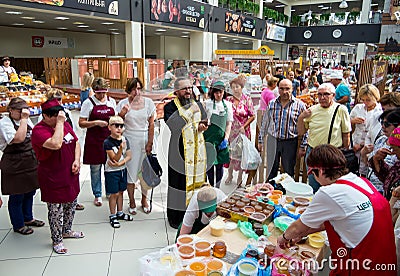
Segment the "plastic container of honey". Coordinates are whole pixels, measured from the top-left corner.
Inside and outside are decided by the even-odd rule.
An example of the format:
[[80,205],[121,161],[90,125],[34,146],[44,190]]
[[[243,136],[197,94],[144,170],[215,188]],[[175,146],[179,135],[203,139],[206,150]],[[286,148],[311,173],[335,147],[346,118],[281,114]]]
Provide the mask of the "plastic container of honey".
[[181,270],[177,272],[176,271],[175,276],[196,276],[196,273],[189,270]]
[[190,259],[194,258],[195,254],[195,250],[193,246],[194,245],[182,245],[178,248],[179,256],[183,259]]
[[222,261],[221,261],[217,259],[213,259],[207,263],[207,273],[213,271],[222,271],[223,267],[223,265]]
[[177,240],[177,245],[178,247],[182,245],[188,245],[193,244],[193,240],[194,241],[192,236],[191,235],[183,234],[185,235],[180,235]]
[[199,240],[201,241],[197,241],[194,246],[195,250],[195,256],[198,257],[210,257],[211,255],[211,246],[210,242],[209,242],[205,240]]
[[189,265],[189,269],[195,273],[195,275],[200,276],[206,276],[207,274],[206,268],[206,264],[203,263],[198,261],[195,261]]
[[223,221],[217,220],[212,220],[209,225],[210,225],[210,229],[211,235],[218,237],[222,236],[224,232],[225,223]]

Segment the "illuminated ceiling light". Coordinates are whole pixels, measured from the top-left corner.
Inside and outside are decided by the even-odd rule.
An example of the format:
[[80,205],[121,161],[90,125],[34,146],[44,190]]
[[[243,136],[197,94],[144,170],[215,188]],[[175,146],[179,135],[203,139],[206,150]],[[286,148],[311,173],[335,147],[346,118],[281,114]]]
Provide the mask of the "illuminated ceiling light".
[[185,31],[183,31],[182,34],[189,34],[191,32]]
[[108,30],[112,31],[118,31],[120,29],[113,28]]
[[166,30],[164,29],[158,28],[160,29],[156,29],[155,32],[166,32]]
[[321,10],[327,10],[331,8],[328,7],[325,7],[321,8]]
[[94,29],[90,29],[86,31],[90,32],[96,32],[96,30]]
[[115,35],[119,35],[121,33],[117,32],[111,32],[111,34]]
[[67,30],[69,28],[63,27],[57,27],[57,29],[62,30]]
[[24,26],[24,24],[22,23],[14,23],[11,25],[16,26]]
[[371,5],[371,7],[374,6],[378,6],[380,4],[376,3],[371,3],[370,7]]
[[81,28],[89,28],[89,26],[87,25],[79,25],[76,27]]
[[190,36],[186,35],[184,35],[180,37],[184,38],[188,38]]
[[19,15],[23,14],[23,12],[17,11],[9,11],[5,12],[6,14],[15,15]]
[[68,20],[71,18],[59,16],[54,18],[56,20],[60,20],[65,21],[63,20]]
[[34,20],[35,18],[36,17],[27,16],[23,16],[25,17],[21,17],[21,19],[30,20]]
[[224,42],[231,42],[228,40],[224,40]]
[[104,22],[100,24],[107,25],[112,25],[115,23],[109,22]]
[[274,7],[279,8],[285,7],[285,5],[283,4],[279,4],[281,5],[277,5]]
[[73,22],[74,25],[78,25],[85,24],[85,23],[77,21],[78,22]]
[[39,20],[35,20],[31,22],[39,24],[43,24],[46,22],[44,21]]
[[323,5],[318,5],[318,8],[323,8],[325,6]]
[[344,9],[348,8],[348,4],[347,4],[346,0],[342,0],[342,1],[339,6],[339,8]]

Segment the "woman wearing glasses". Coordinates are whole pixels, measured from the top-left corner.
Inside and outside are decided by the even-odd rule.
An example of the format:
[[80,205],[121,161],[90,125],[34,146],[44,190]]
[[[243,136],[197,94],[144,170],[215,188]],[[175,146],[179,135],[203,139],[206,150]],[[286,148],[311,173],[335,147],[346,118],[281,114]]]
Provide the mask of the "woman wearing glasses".
[[139,174],[141,170],[141,166],[146,154],[151,154],[152,150],[154,134],[154,123],[156,107],[151,99],[142,96],[142,91],[143,85],[140,79],[134,78],[127,81],[125,92],[130,96],[118,102],[117,111],[124,120],[125,124],[125,128],[124,135],[128,140],[130,144],[132,153],[132,159],[127,164],[127,170],[128,182],[127,189],[130,202],[129,211],[132,215],[136,215],[137,211],[134,195],[135,186],[139,180],[142,192],[141,204],[143,212],[147,214],[151,212],[147,200],[147,193],[149,188],[142,178]]
[[393,168],[396,163],[400,166],[398,156],[392,153],[387,143],[389,138],[396,127],[400,126],[400,108],[387,110],[380,117],[383,135],[376,140],[373,146],[373,150],[369,156],[369,164],[372,171],[368,176],[368,177],[378,190],[389,200],[390,200],[392,190],[400,185],[400,178],[398,166],[396,170],[388,170],[389,168]]
[[103,146],[104,141],[110,134],[108,127],[109,118],[115,115],[116,104],[115,100],[107,96],[108,86],[104,78],[99,77],[94,80],[92,86],[94,93],[94,95],[90,97],[82,104],[79,121],[79,126],[82,128],[87,128],[84,147],[83,164],[90,164],[91,183],[95,206],[102,206],[102,201],[101,168],[106,162],[106,155]]

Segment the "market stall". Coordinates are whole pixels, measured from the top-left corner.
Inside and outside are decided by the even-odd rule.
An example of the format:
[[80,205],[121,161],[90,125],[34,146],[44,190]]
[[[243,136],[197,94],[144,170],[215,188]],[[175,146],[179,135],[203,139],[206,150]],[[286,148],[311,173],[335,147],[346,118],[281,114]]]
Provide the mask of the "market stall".
[[[200,276],[237,275],[272,275],[291,275],[292,272],[301,273],[295,275],[309,275],[313,272],[317,272],[320,263],[327,253],[326,234],[322,232],[311,234],[301,241],[288,249],[284,250],[276,246],[277,238],[293,222],[300,217],[307,207],[312,197],[312,191],[309,186],[296,183],[290,176],[283,174],[274,179],[273,184],[258,184],[246,190],[238,189],[224,201],[218,204],[217,209],[218,216],[196,235],[182,235],[178,237],[177,243],[153,253],[148,254],[140,259],[141,267],[141,275],[196,275]],[[286,191],[285,196],[282,190]]]

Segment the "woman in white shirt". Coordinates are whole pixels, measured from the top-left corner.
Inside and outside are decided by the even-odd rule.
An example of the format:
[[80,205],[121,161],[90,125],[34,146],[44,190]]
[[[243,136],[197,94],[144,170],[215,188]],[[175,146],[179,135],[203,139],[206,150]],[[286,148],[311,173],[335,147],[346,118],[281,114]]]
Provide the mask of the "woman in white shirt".
[[[222,81],[218,81],[211,85],[210,95],[210,99],[207,99],[204,103],[205,110],[209,121],[209,127],[204,133],[204,138],[206,142],[207,152],[207,169],[208,167],[207,174],[209,182],[212,186],[220,187],[220,183],[223,176],[223,164],[229,163],[229,157],[228,140],[230,133],[233,120],[233,114],[232,103],[224,100],[226,97],[225,86]],[[215,183],[214,180],[214,171],[216,175]]]
[[142,91],[143,85],[139,78],[128,79],[125,91],[130,95],[118,103],[117,111],[122,118],[124,118],[125,128],[124,135],[128,140],[131,146],[132,158],[127,164],[127,174],[128,182],[127,189],[130,202],[129,211],[132,215],[136,215],[137,211],[134,195],[135,185],[139,180],[142,190],[142,195],[141,204],[143,212],[147,214],[151,212],[147,200],[147,194],[149,187],[140,175],[142,163],[147,154],[151,154],[152,150],[154,134],[154,123],[156,108],[152,100],[149,98],[142,96]]
[[16,70],[11,66],[10,65],[10,59],[8,56],[4,56],[2,59],[2,66],[0,66],[0,83],[4,83],[9,82],[10,78],[10,74],[16,74]]
[[381,128],[379,120],[379,116],[382,112],[381,106],[378,102],[380,98],[380,94],[378,89],[374,85],[370,84],[366,84],[360,88],[359,92],[358,97],[361,103],[355,105],[350,114],[350,118],[352,126],[352,128],[354,131],[352,135],[353,144],[353,148],[357,155],[360,160],[360,174],[365,175],[367,174],[367,164],[365,164],[360,156],[360,150],[364,147],[367,134],[369,131],[375,133],[374,137],[378,134]]

